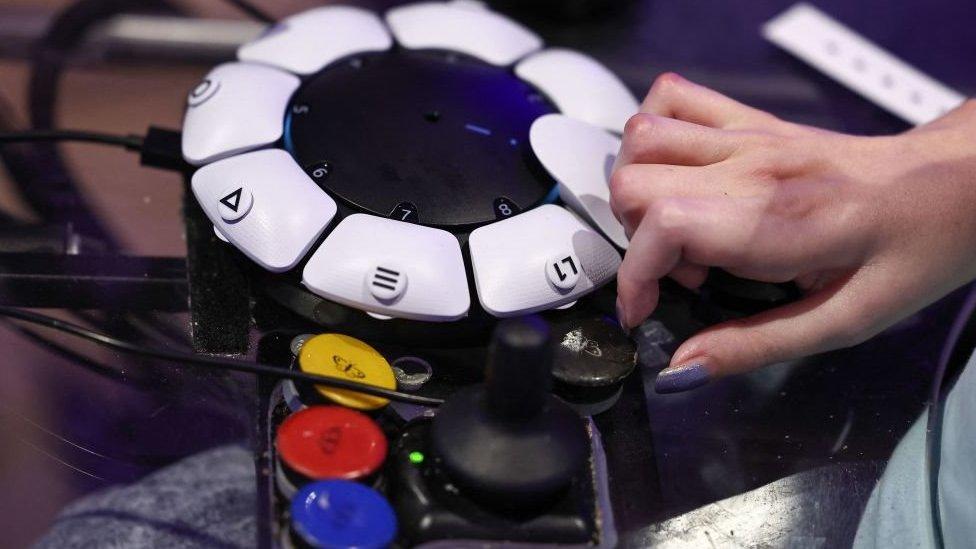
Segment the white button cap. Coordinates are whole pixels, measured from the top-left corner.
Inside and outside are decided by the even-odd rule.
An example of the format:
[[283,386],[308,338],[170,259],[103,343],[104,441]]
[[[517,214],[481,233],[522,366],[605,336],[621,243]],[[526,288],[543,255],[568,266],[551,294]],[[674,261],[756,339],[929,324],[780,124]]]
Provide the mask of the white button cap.
[[[614,247],[578,217],[562,207],[554,205],[544,205],[507,219],[479,228],[470,233],[469,246],[478,295],[484,309],[497,317],[509,317],[558,307],[576,300],[613,279],[621,262],[621,257]],[[567,269],[572,273],[571,262],[576,268],[579,277],[572,286],[564,288],[554,282],[553,278],[560,279],[557,269],[568,278]]]
[[551,257],[545,264],[545,268],[547,276],[551,283],[561,290],[570,290],[575,287],[580,278],[579,259],[574,253],[569,252]]
[[[287,152],[276,149],[269,149],[236,156],[204,166],[194,173],[191,184],[195,196],[217,232],[251,259],[269,271],[279,272],[289,270],[299,262],[337,212],[336,203],[305,174]],[[225,221],[226,200],[239,187],[243,196],[251,196],[251,206],[243,216],[232,222]]]
[[386,262],[379,264],[367,272],[366,281],[372,295],[378,300],[382,302],[390,302],[394,301],[401,296],[406,289],[408,278],[407,271],[394,263]]
[[221,197],[218,201],[218,211],[222,219],[228,223],[232,223],[239,220],[249,213],[253,203],[253,195],[248,186],[233,182],[228,185],[222,192],[218,193]]
[[558,183],[560,198],[570,207],[593,223],[620,248],[626,249],[628,244],[624,229],[612,212],[610,205],[609,176],[622,141],[601,128],[556,113],[537,118],[530,130],[530,143],[536,155],[544,167]]
[[354,214],[342,220],[313,255],[304,268],[303,283],[313,292],[328,299],[363,310],[395,317],[429,321],[451,321],[464,317],[470,308],[470,297],[460,245],[456,237],[447,231],[365,214]]
[[283,121],[287,103],[301,81],[295,76],[276,69],[255,64],[227,63],[214,68],[189,94],[187,110],[184,119],[182,139],[182,151],[184,159],[191,164],[199,166],[228,156],[269,145],[281,138],[283,131]]
[[259,38],[238,48],[238,58],[243,61],[266,63],[300,75],[312,74],[341,58],[358,53],[388,50],[392,45],[392,39],[379,17],[372,12],[359,8],[347,6],[328,6],[309,10],[285,19],[271,28]]
[[528,54],[542,47],[542,40],[534,33],[520,24],[489,10],[473,7],[467,2],[421,2],[391,9],[386,13],[386,20],[397,41],[407,49],[440,49],[457,51],[480,59],[491,64],[502,66],[511,64]]
[[593,58],[575,51],[563,49],[548,49],[532,55],[521,61],[515,68],[516,75],[537,87],[549,97],[562,113],[622,134],[627,119],[639,111],[638,102],[622,82],[608,69]]

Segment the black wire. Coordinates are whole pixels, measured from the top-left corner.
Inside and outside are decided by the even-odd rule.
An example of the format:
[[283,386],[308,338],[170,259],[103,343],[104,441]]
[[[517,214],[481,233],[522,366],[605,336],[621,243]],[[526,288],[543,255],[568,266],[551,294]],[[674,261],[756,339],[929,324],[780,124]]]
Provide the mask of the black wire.
[[68,130],[54,130],[42,129],[40,130],[30,130],[6,132],[0,132],[0,144],[12,143],[35,142],[68,141],[77,141],[112,145],[121,146],[131,150],[140,150],[143,143],[143,138],[135,135],[124,135],[108,134],[90,131]]
[[443,400],[404,393],[375,386],[282,368],[270,365],[225,357],[207,356],[184,352],[156,349],[121,340],[105,334],[47,315],[12,307],[0,306],[0,316],[7,317],[58,330],[112,348],[129,353],[179,363],[200,365],[218,369],[238,371],[280,378],[284,378],[353,391],[402,402],[427,406],[436,406],[442,404]]
[[228,3],[233,5],[254,19],[265,23],[272,24],[277,23],[276,19],[269,14],[245,0],[224,0]]

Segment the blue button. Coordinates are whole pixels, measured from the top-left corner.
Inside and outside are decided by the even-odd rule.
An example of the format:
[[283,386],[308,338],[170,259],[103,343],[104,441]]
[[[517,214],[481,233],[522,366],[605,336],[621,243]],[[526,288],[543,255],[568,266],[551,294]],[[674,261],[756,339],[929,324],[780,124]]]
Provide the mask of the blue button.
[[291,503],[292,527],[295,533],[313,547],[332,549],[359,548],[366,549],[387,547],[393,540],[396,533],[396,517],[389,503],[375,490],[354,482],[342,480],[325,480],[306,485],[295,494]]

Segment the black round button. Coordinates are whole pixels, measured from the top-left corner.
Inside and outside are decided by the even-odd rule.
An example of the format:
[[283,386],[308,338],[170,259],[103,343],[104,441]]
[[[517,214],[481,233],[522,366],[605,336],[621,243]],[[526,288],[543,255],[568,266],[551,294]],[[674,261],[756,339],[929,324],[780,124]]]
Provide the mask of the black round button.
[[636,365],[637,349],[636,344],[611,319],[600,316],[583,316],[571,315],[561,319],[555,319],[551,322],[555,343],[553,377],[558,381],[572,386],[593,387],[604,387],[618,384],[633,371]]
[[[462,56],[447,56],[442,53],[394,50],[357,57],[358,63],[346,62],[329,67],[307,80],[293,98],[289,113],[286,143],[301,166],[315,166],[328,161],[327,177],[315,178],[333,196],[360,211],[382,216],[407,216],[405,220],[446,228],[456,227],[471,228],[539,204],[554,184],[532,153],[528,137],[533,120],[556,110],[546,101],[538,101],[538,91],[508,70]],[[406,203],[420,211],[417,217],[407,212]]]

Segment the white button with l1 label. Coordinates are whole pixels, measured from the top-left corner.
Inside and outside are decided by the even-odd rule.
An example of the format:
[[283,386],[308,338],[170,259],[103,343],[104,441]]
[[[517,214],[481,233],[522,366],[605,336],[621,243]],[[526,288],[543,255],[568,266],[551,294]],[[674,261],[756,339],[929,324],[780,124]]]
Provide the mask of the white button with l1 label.
[[580,263],[578,258],[572,252],[568,252],[551,257],[546,264],[546,273],[549,280],[552,284],[561,290],[570,290],[574,288],[578,282],[580,277],[579,267]]

